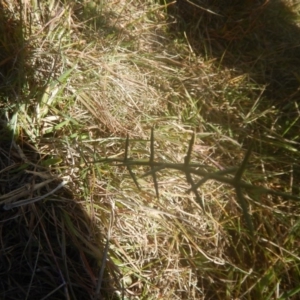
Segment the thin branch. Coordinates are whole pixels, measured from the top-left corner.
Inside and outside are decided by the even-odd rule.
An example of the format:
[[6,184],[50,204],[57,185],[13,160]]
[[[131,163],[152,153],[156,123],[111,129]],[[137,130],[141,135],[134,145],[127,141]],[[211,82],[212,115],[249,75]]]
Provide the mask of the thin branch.
[[[152,126],[151,130],[150,147],[150,158],[149,162],[151,169],[152,171],[154,167],[153,162],[154,164],[154,130]],[[159,198],[159,194],[158,185],[157,181],[156,172],[153,172],[152,175],[154,186],[157,198]]]
[[132,170],[130,166],[128,164],[125,163],[127,162],[129,158],[128,159],[129,147],[129,136],[127,133],[127,136],[125,144],[125,148],[124,161],[123,159],[124,164],[126,164],[126,167],[130,175],[138,189],[140,190],[140,187],[137,180],[135,175]]

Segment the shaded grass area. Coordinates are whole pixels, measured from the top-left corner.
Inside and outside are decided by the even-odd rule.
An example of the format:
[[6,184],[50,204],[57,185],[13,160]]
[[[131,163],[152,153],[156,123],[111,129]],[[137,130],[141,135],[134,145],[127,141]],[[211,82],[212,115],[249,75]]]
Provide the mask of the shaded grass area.
[[278,135],[287,135],[293,138],[297,135],[299,120],[299,66],[300,62],[299,39],[300,34],[299,21],[299,3],[295,1],[227,1],[225,5],[223,1],[188,1],[182,0],[175,3],[170,9],[179,19],[179,27],[171,29],[174,35],[175,31],[180,33],[185,32],[187,40],[195,54],[216,59],[216,64],[221,67],[233,69],[237,80],[242,80],[243,76],[247,76],[251,84],[259,84],[262,90],[257,92],[258,104],[261,110],[266,110],[274,105],[277,109],[274,119],[269,120],[276,129]]
[[[166,3],[135,1],[48,2],[38,5],[20,6],[8,0],[1,5],[8,17],[2,20],[6,27],[13,15],[22,27],[22,34],[16,32],[10,44],[3,38],[3,44],[15,56],[0,73],[6,74],[1,105],[3,109],[1,178],[1,207],[4,223],[12,230],[2,232],[5,272],[2,298],[29,297],[71,299],[112,297],[111,289],[129,299],[296,299],[299,291],[299,202],[295,201],[299,195],[299,118],[295,76],[297,56],[287,49],[296,48],[297,24],[290,16],[297,16],[297,7],[286,6],[291,2],[249,2],[245,7],[233,0],[227,5],[220,1],[210,1],[209,11],[197,8],[186,8],[186,1],[176,1],[186,9],[167,14]],[[204,180],[207,173],[216,173],[228,170],[228,180],[233,180],[251,144],[253,149],[242,177],[245,183],[274,190],[277,194],[266,195],[259,190],[241,189],[254,230],[254,235],[249,232],[242,206],[232,186],[213,178]],[[149,170],[149,159],[163,164],[184,163],[192,132],[195,136],[189,159],[198,167],[190,179],[178,169],[165,168],[157,171],[158,199],[151,178],[140,176]],[[206,182],[197,190],[206,210],[205,214],[193,193],[189,193],[191,179]],[[8,193],[19,188],[30,204],[22,204],[23,197],[13,200]],[[137,188],[128,172],[126,160],[132,163],[130,167],[141,189]],[[289,87],[285,92],[276,78],[278,72]],[[280,38],[273,51],[267,52],[266,45]],[[8,80],[10,72],[22,74],[16,82]],[[288,18],[278,17],[276,24],[273,14],[277,11],[288,14]],[[22,58],[18,64],[14,50],[17,43]],[[279,192],[292,193],[294,200],[281,197]],[[280,27],[291,35],[276,36]],[[150,142],[149,133],[154,126],[155,139]],[[33,203],[34,199],[51,192],[47,197]],[[63,180],[68,180],[66,186],[56,190]],[[125,137],[128,133],[130,137],[128,148]],[[279,97],[286,99],[282,107]]]
[[[98,276],[105,253],[103,232],[95,226],[90,217],[78,200],[74,198],[71,191],[63,187],[62,179],[51,171],[45,165],[50,162],[42,159],[42,155],[38,153],[34,147],[21,140],[14,141],[11,133],[2,125],[1,132],[1,197],[1,271],[2,275],[1,286],[1,299],[22,299],[35,298],[44,299],[48,298],[55,299],[88,299],[95,294]],[[110,298],[113,293],[113,282],[106,271],[102,284],[102,288],[98,292],[98,297]],[[114,266],[108,262],[108,269]],[[113,273],[118,271],[112,269]]]

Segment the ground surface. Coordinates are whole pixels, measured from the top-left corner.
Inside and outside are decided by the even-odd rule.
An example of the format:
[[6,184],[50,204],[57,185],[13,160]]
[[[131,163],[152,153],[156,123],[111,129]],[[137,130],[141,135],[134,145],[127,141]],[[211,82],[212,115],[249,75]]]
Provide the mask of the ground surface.
[[1,138],[0,142],[1,272],[0,299],[194,299],[296,299],[300,291],[299,252],[300,225],[299,221],[300,139],[299,85],[300,56],[299,1],[225,1],[145,1],[50,1],[46,3],[7,0],[0,2],[0,72]]

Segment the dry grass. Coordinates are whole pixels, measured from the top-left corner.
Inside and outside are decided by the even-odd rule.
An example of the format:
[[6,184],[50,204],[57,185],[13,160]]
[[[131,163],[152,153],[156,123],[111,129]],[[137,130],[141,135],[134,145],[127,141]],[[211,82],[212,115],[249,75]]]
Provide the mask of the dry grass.
[[[248,1],[244,6],[234,1],[187,1],[167,2],[143,1],[107,1],[30,3],[7,0],[1,2],[0,34],[1,114],[1,223],[1,299],[80,299],[296,299],[300,289],[299,254],[299,123],[299,3],[295,1]],[[198,189],[199,197],[205,204],[205,214],[193,193],[186,193],[190,186],[182,169],[167,168],[157,172],[159,199],[155,194],[152,178],[139,176],[150,170],[147,163],[154,153],[149,140],[150,130],[155,127],[154,160],[165,164],[183,163],[192,133],[195,137],[191,161],[197,165],[196,171],[210,173],[233,169],[226,174],[227,181],[209,180]],[[242,163],[250,143],[253,149],[242,177],[245,183],[242,193],[254,231],[253,235],[246,221],[240,196],[236,197],[236,190],[228,183]],[[130,138],[128,155],[132,158],[131,171],[138,177],[139,191],[123,163],[127,133]],[[247,184],[270,189],[278,193],[263,193],[261,189],[248,189]],[[292,194],[290,199],[279,193]]]

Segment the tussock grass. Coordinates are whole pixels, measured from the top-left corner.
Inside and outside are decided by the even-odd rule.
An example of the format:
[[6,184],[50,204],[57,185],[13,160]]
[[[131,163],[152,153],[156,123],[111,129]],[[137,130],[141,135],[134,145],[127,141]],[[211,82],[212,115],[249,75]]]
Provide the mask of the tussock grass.
[[[298,19],[299,9],[297,1],[248,1],[245,6],[235,1],[202,1],[155,2],[151,1],[111,1],[28,3],[8,1],[1,1],[2,15],[0,21],[1,71],[1,201],[3,216],[1,224],[1,240],[4,281],[1,285],[1,298],[6,299],[26,298],[55,299],[109,298],[123,299],[296,299],[299,291],[299,167],[299,117],[298,68],[300,64],[297,50],[299,38]],[[162,163],[183,163],[192,133],[196,135],[190,159],[201,171],[214,172],[232,169],[227,178],[233,178],[252,143],[253,148],[241,178],[246,183],[270,189],[278,193],[268,194],[243,188],[242,193],[255,231],[252,235],[245,219],[245,212],[233,188],[225,182],[210,179],[198,189],[199,196],[205,204],[205,214],[193,193],[185,193],[191,188],[183,172],[167,168],[156,173],[159,195],[157,199],[151,177],[141,177],[149,168],[148,159]],[[129,166],[141,189],[137,188],[124,163],[125,154],[138,164]],[[151,128],[154,128],[154,145],[149,140]],[[293,195],[293,199],[284,198],[279,192]],[[15,192],[22,193],[22,197],[12,198]],[[130,136],[127,154],[126,135]],[[63,179],[68,183],[63,187],[59,188]]]

